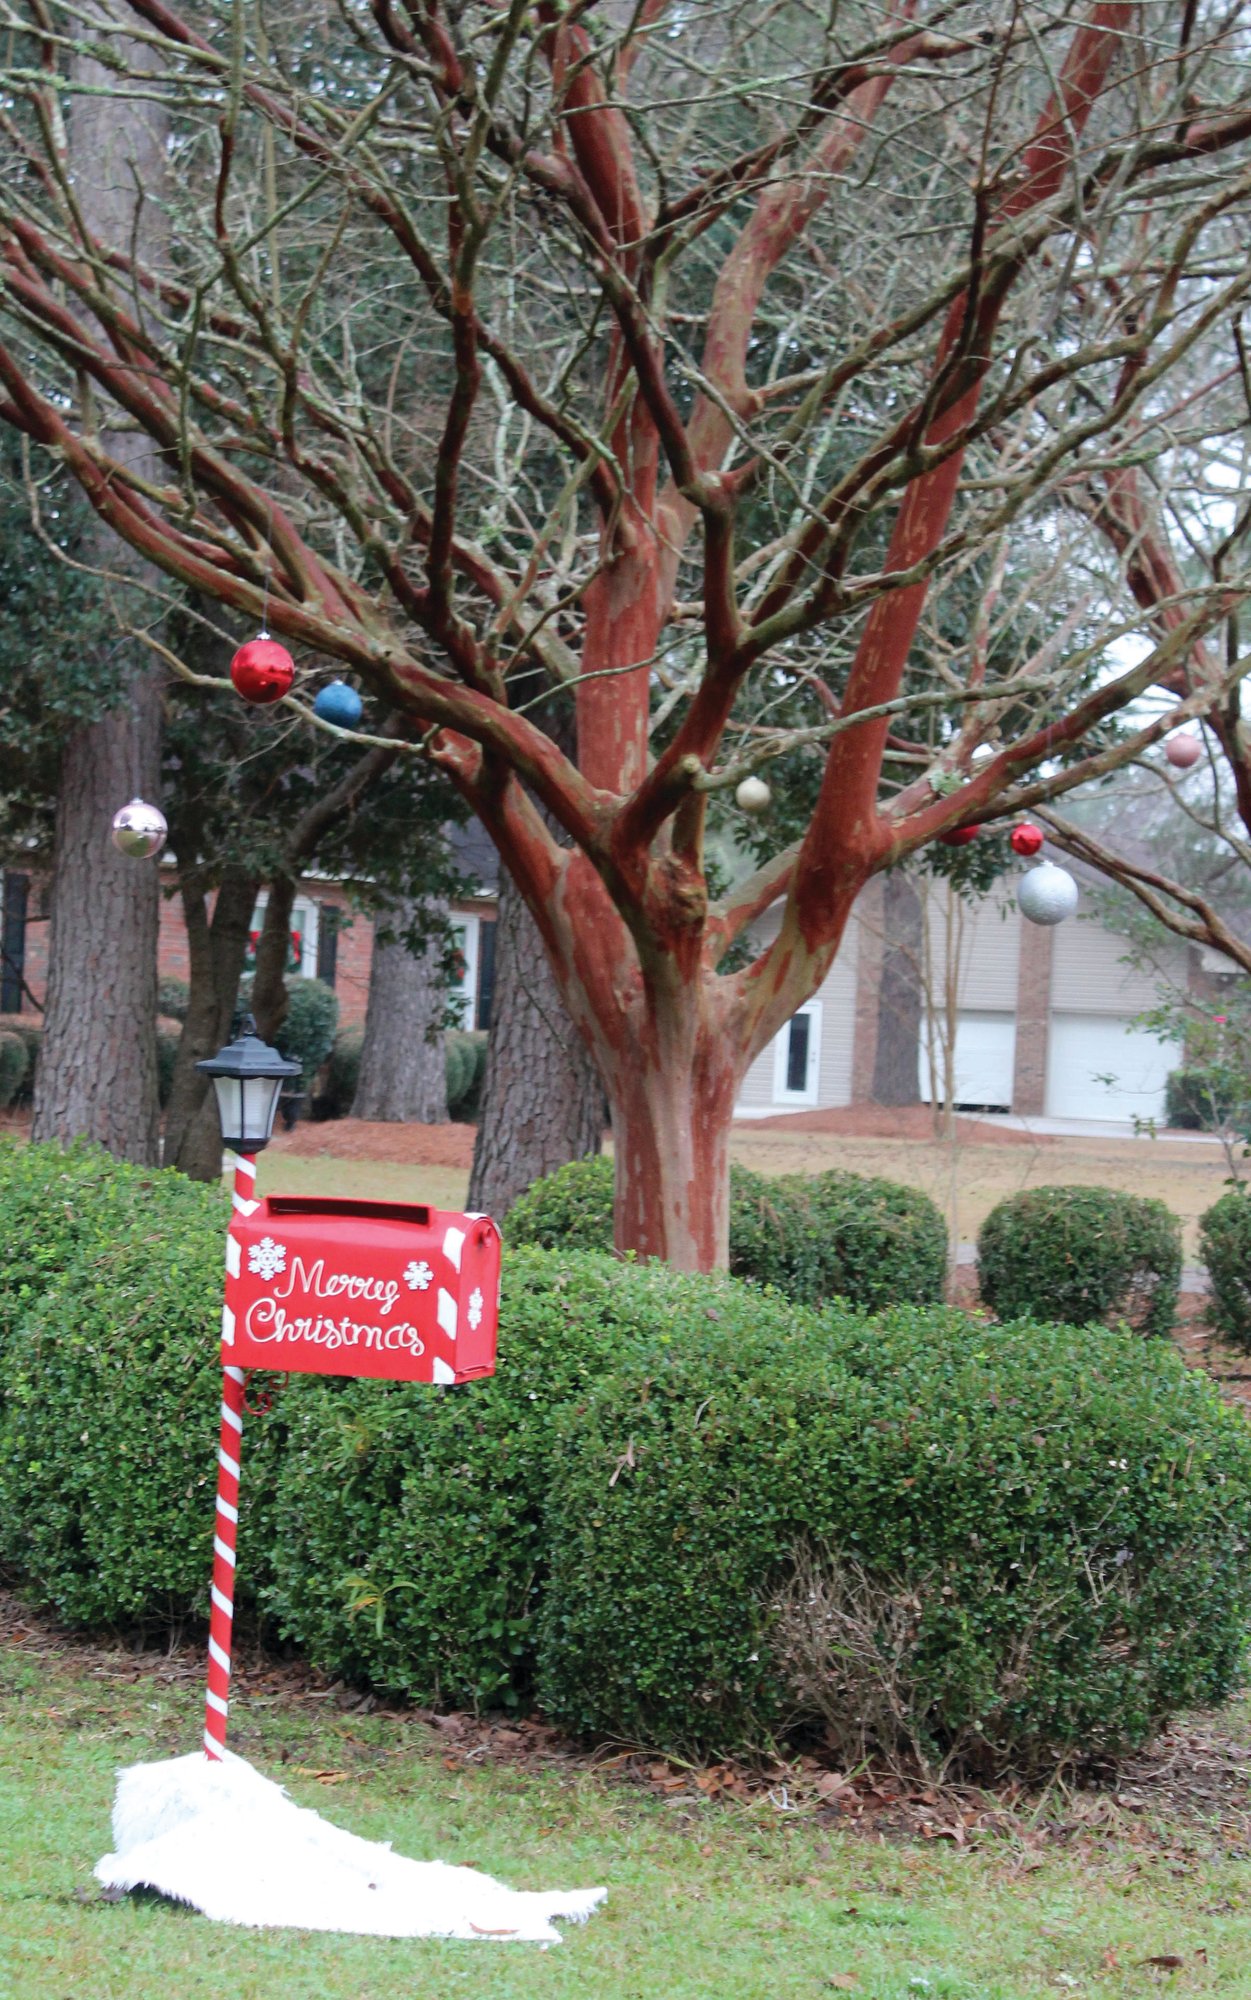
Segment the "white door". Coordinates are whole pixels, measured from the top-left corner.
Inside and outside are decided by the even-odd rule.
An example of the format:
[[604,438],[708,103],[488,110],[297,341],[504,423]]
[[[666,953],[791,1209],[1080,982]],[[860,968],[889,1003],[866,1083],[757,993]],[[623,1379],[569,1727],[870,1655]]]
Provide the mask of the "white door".
[[1123,1017],[1056,1013],[1051,1016],[1045,1110],[1053,1117],[1130,1122],[1134,1117],[1163,1119],[1166,1080],[1177,1059],[1175,1050]]
[[821,1030],[821,1002],[813,1000],[801,1007],[774,1041],[773,1103],[777,1105],[795,1107],[817,1105]]
[[[954,1102],[957,1107],[1007,1110],[1011,1108],[1015,1057],[1015,1018],[1010,1013],[963,1011],[958,1013],[954,1057]],[[923,1102],[943,1101],[945,1093],[946,1062],[940,1034],[936,1030],[936,1064],[938,1073],[932,1091],[929,1069],[929,1039],[924,1022],[921,1031],[920,1081]]]

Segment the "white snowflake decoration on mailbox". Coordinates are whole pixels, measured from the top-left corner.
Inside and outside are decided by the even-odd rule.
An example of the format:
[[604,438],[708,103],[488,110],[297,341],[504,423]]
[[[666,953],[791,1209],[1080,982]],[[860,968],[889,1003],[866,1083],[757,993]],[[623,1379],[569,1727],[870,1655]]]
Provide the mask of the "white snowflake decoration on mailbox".
[[249,1270],[268,1282],[286,1269],[286,1247],[267,1235],[257,1244],[250,1246],[248,1253]]
[[468,1302],[467,1315],[468,1324],[472,1330],[476,1331],[482,1320],[483,1304],[483,1295],[480,1289],[475,1289],[471,1294]]
[[433,1281],[433,1272],[429,1264],[424,1261],[419,1262],[414,1259],[407,1267],[404,1273],[405,1281],[410,1289],[424,1293]]

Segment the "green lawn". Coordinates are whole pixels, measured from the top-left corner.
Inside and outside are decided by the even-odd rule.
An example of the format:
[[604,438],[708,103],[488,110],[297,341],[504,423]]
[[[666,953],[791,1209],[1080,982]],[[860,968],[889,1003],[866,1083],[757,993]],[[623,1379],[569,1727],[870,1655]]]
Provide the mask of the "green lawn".
[[[217,1994],[248,2000],[422,2000],[469,1994],[491,2000],[570,1995],[592,2000],[808,2000],[847,1990],[870,2000],[1020,2000],[1044,1995],[1127,1996],[1148,1993],[1251,1995],[1251,1889],[1246,1862],[1209,1832],[1035,1849],[1003,1836],[963,1852],[944,1843],[890,1846],[760,1804],[745,1806],[675,1804],[575,1767],[535,1773],[498,1762],[468,1767],[418,1720],[342,1713],[331,1702],[297,1701],[263,1678],[236,1706],[233,1744],[335,1820],[415,1855],[475,1863],[522,1887],[610,1884],[609,1905],[583,1929],[568,1926],[563,1947],[380,1941],[232,1931],[155,1900],[101,1902],[89,1870],[109,1844],[108,1813],[115,1765],[191,1749],[199,1729],[199,1688],[120,1654],[54,1656],[0,1645],[0,1994],[7,2000],[151,2000]],[[1150,1968],[1151,1956],[1181,1958],[1180,1970]],[[315,1771],[348,1774],[342,1783],[319,1783]]]

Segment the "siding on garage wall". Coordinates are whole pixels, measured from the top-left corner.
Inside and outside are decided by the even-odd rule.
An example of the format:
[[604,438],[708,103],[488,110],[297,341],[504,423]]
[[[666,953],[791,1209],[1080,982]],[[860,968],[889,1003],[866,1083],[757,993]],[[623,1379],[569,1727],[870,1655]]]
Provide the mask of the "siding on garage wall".
[[1122,962],[1129,948],[1127,939],[1104,929],[1094,918],[1080,916],[1055,927],[1050,1006],[1054,1012],[1132,1016],[1158,1003],[1158,985],[1166,979],[1184,993],[1188,984],[1188,950],[1185,944],[1162,940],[1154,956],[1158,971],[1134,969]]
[[[994,893],[956,907],[956,943],[959,976],[958,1007],[965,1012],[1014,1012],[1017,1006],[1021,919],[1010,893]],[[935,1011],[944,1007],[947,970],[947,885],[933,880],[927,885],[926,904],[930,988]]]
[[[817,1103],[822,1108],[842,1106],[851,1103],[853,1041],[855,1027],[856,973],[860,928],[854,913],[842,946],[829,973],[813,998],[822,1001]],[[756,1059],[743,1080],[737,1101],[746,1109],[795,1109],[794,1105],[774,1107],[774,1050],[772,1042]],[[751,929],[757,950],[776,937],[781,914],[772,910]]]

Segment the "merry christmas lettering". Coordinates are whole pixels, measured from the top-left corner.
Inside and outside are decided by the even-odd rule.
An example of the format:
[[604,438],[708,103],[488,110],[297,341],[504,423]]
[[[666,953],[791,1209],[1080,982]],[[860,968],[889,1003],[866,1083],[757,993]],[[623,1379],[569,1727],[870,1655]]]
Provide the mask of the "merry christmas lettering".
[[426,1347],[416,1327],[404,1321],[390,1326],[314,1312],[290,1311],[282,1302],[299,1296],[300,1306],[316,1301],[344,1298],[375,1305],[385,1320],[395,1311],[401,1293],[398,1281],[326,1271],[324,1258],[318,1258],[307,1266],[298,1254],[272,1295],[252,1302],[244,1319],[247,1336],[258,1344],[303,1343],[325,1347],[327,1351],[357,1347],[382,1353],[403,1351],[420,1356]]

